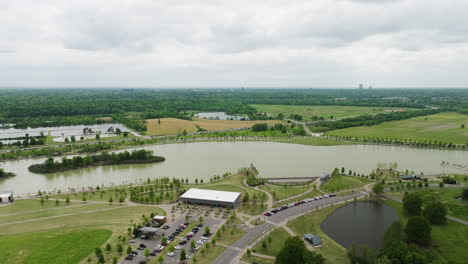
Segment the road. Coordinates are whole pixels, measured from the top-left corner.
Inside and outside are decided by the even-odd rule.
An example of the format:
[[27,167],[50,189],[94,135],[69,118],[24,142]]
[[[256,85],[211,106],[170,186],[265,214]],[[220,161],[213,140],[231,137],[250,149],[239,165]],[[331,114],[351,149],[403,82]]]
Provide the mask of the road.
[[230,264],[239,263],[241,256],[248,246],[264,233],[269,231],[270,229],[278,224],[289,221],[297,217],[305,214],[318,207],[322,207],[352,199],[361,197],[367,194],[366,192],[358,192],[344,196],[327,198],[307,203],[281,211],[267,218],[267,222],[261,225],[248,229],[246,235],[245,235],[226,250],[211,263],[214,264]]

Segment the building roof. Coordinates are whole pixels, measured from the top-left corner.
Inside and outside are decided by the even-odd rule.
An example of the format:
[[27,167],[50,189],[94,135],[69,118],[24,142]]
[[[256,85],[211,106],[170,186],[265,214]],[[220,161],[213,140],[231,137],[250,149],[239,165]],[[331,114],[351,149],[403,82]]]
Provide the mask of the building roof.
[[139,231],[144,232],[156,232],[160,230],[160,228],[148,227],[143,227],[139,229]]
[[157,215],[152,218],[155,220],[162,220],[166,219],[166,216],[158,215]]
[[409,174],[411,175],[405,175],[399,177],[402,179],[412,179],[416,177],[416,175],[414,174]]
[[310,234],[304,234],[304,238],[308,240],[312,241],[312,240],[314,236]]
[[191,199],[209,200],[213,201],[228,202],[235,202],[238,198],[240,196],[240,192],[235,192],[221,191],[215,190],[201,189],[191,188],[183,194],[180,198]]
[[312,240],[312,244],[315,246],[320,245],[322,244],[320,236],[313,236]]
[[0,197],[8,197],[13,195],[13,192],[11,191],[0,191]]

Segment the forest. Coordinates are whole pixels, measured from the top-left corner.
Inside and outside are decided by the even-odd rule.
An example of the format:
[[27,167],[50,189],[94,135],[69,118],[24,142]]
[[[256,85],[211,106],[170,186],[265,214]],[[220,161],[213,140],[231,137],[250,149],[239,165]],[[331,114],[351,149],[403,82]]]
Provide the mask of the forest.
[[126,164],[146,163],[161,162],[165,160],[165,157],[153,156],[153,152],[148,150],[138,150],[130,152],[126,151],[118,153],[111,153],[103,152],[97,155],[75,156],[71,158],[64,157],[61,161],[56,161],[54,158],[50,157],[42,164],[34,164],[28,167],[28,170],[35,173],[50,173],[59,172],[94,166]]
[[0,92],[0,124],[11,124],[16,128],[69,125],[81,124],[85,125],[96,124],[107,122],[100,117],[112,117],[114,121],[119,122],[137,131],[142,131],[146,129],[143,119],[170,117],[190,119],[192,111],[221,111],[231,114],[242,114],[247,115],[252,119],[259,120],[273,118],[258,112],[251,104],[315,105],[377,106],[418,108],[423,109],[429,106],[436,107],[445,111],[455,111],[461,113],[468,113],[468,89],[288,89],[142,89],[118,88],[81,89],[77,88],[59,89],[44,88],[40,89],[16,89],[2,88]]

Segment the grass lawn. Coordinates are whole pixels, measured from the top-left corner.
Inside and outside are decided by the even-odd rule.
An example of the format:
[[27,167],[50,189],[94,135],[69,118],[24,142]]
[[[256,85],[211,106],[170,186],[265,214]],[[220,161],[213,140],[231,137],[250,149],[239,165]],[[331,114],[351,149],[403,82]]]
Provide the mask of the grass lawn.
[[308,198],[314,197],[317,196],[323,195],[323,193],[317,190],[315,190],[313,191],[308,193],[297,197],[295,198],[289,199],[279,203],[275,203],[274,206],[275,207],[281,206],[287,204]]
[[57,195],[51,196],[51,200],[56,198],[61,199],[66,199],[67,196],[71,200],[82,200],[84,195],[88,201],[107,201],[111,198],[113,199],[113,203],[118,203],[120,197],[124,198],[130,195],[130,187],[124,187],[122,188],[116,188],[96,190],[76,193],[71,194],[67,194]]
[[318,137],[302,137],[300,138],[293,138],[287,139],[275,140],[275,141],[284,143],[299,144],[306,145],[325,146],[346,145],[354,144],[351,142],[339,141],[335,140]]
[[[209,249],[206,249],[205,247],[205,252],[203,255],[200,249],[195,256],[197,260],[196,264],[197,263],[201,263],[206,264],[210,263],[225,251],[227,249],[224,247],[219,245],[213,246],[211,245]],[[193,261],[193,257],[192,259],[192,263],[194,263]]]
[[249,121],[225,120],[213,120],[197,118],[193,118],[193,121],[174,118],[163,118],[159,119],[150,119],[146,120],[148,131],[147,133],[151,135],[179,134],[185,130],[190,133],[191,132],[197,132],[197,125],[201,128],[210,131],[224,130],[228,129],[243,128],[251,127],[253,125],[257,123],[268,123],[272,124],[281,122],[283,121],[273,120]]
[[346,136],[369,137],[389,138],[406,140],[427,141],[433,141],[450,142],[460,144],[466,144],[468,141],[468,129],[462,129],[460,124],[468,124],[468,115],[464,115],[456,113],[446,112],[432,115],[417,117],[405,120],[386,122],[373,126],[367,127],[363,126],[343,129],[331,132],[328,134],[335,135]]
[[282,200],[286,198],[300,194],[313,188],[313,186],[297,186],[299,187],[292,186],[288,186],[268,185],[263,185],[259,187],[262,188],[260,189],[267,191],[272,194],[276,201],[277,200]]
[[[0,216],[2,215],[15,213],[19,213],[39,210],[48,209],[62,208],[66,207],[65,203],[61,202],[59,206],[56,206],[54,200],[45,201],[42,205],[39,200],[29,199],[16,199],[13,204],[6,206],[4,206],[0,207]],[[70,202],[70,206],[71,205],[81,204],[80,203],[74,202]]]
[[[282,228],[280,227],[271,232],[268,236],[263,239],[258,243],[250,250],[254,250],[257,253],[266,255],[275,256],[279,253],[282,248],[283,248],[285,240],[290,237],[290,234]],[[267,247],[265,248],[264,249],[262,245],[264,241],[267,243]],[[268,242],[268,238],[271,238],[271,242]]]
[[341,175],[337,175],[332,177],[326,182],[320,188],[328,192],[335,192],[343,190],[356,188],[361,187],[369,183],[373,182],[373,181],[361,178],[350,176]]
[[321,229],[320,225],[326,218],[330,214],[337,209],[337,206],[333,206],[331,207],[327,207],[307,214],[299,217],[289,222],[288,222],[287,226],[290,228],[301,237],[305,234],[309,233],[320,236],[322,240],[323,246],[319,248],[317,248],[317,252],[322,254],[327,260],[326,264],[327,263],[334,264],[350,263],[346,255],[346,249],[333,240],[324,233]]
[[111,235],[111,230],[96,229],[69,232],[63,231],[40,232],[0,238],[0,263],[9,264],[23,263],[26,264],[36,264],[48,263],[52,264],[67,263],[77,263],[91,253],[96,247],[100,247]]
[[254,256],[247,257],[245,256],[240,259],[248,263],[253,263],[255,262],[259,264],[274,264],[275,262],[275,260],[266,259]]
[[[468,251],[465,249],[468,248],[468,243],[466,238],[468,237],[468,226],[456,223],[452,221],[448,221],[446,225],[431,225],[432,231],[433,249],[439,253],[448,263],[466,263],[466,259],[468,258]],[[397,211],[399,216],[402,223],[406,223],[407,219],[403,212],[402,204],[394,201],[389,200],[385,200],[386,203],[391,206]]]
[[402,192],[390,192],[387,194],[396,198],[403,199],[404,193],[405,191],[410,192],[416,192],[420,194],[423,199],[425,205],[435,199],[442,201],[446,205],[447,209],[447,214],[464,220],[468,221],[468,201],[464,201],[459,199],[464,189],[446,188],[430,188],[432,189],[414,190],[406,190]]
[[227,225],[226,223],[224,231],[220,230],[217,232],[221,232],[219,238],[217,234],[216,236],[216,240],[218,244],[219,243],[230,246],[231,245],[244,236],[246,232],[243,230],[236,227],[235,229],[233,225]]
[[250,106],[252,106],[256,108],[258,112],[265,112],[271,114],[275,116],[280,113],[284,114],[286,118],[291,114],[298,114],[303,116],[306,121],[311,119],[312,116],[322,117],[329,120],[331,115],[335,118],[339,118],[355,116],[366,114],[373,114],[382,113],[386,110],[398,109],[402,109],[404,108],[386,107],[372,107],[350,106],[321,106],[299,105],[267,105],[255,104]]

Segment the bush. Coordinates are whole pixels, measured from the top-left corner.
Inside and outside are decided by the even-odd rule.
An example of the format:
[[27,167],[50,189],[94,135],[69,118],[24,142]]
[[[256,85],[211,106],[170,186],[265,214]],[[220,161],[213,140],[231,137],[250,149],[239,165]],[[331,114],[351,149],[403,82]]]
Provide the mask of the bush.
[[431,227],[428,221],[424,217],[420,216],[413,216],[408,219],[405,230],[408,242],[415,243],[422,246],[429,246],[432,239],[431,236]]
[[442,224],[446,223],[446,215],[447,211],[446,207],[443,203],[439,202],[432,202],[424,208],[423,214],[424,216],[430,223],[435,224]]
[[254,132],[264,131],[268,130],[268,125],[265,123],[256,123],[258,124],[254,124],[251,129]]
[[404,210],[407,215],[412,216],[420,215],[422,211],[422,205],[423,201],[419,194],[414,192],[408,194],[404,196],[403,201],[403,206]]

